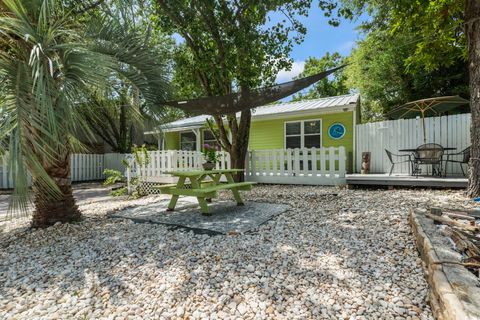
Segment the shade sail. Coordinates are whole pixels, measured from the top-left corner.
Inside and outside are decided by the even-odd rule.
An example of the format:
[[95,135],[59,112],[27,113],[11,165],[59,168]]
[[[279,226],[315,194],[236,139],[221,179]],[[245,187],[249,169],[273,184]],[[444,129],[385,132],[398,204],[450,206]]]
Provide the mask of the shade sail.
[[222,115],[226,114],[230,114],[264,105],[281,99],[297,92],[307,87],[346,66],[344,65],[317,74],[288,82],[245,92],[241,92],[220,96],[210,97],[206,97],[190,100],[165,102],[164,105],[166,105],[184,110],[194,114]]

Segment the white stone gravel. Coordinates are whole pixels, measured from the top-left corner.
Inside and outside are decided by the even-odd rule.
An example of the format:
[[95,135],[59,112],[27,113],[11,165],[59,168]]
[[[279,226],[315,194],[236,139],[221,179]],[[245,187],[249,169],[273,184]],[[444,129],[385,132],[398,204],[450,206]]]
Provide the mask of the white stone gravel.
[[128,220],[108,219],[106,213],[126,206],[157,202],[157,196],[130,201],[116,199],[111,201],[81,205],[87,219],[79,224],[60,224],[44,230],[4,229],[0,241],[0,319],[310,319],[433,319],[426,301],[427,290],[421,266],[407,219],[408,208],[432,205],[470,206],[470,202],[458,191],[390,190],[341,190],[323,187],[273,186],[260,186],[244,196],[249,200],[287,203],[293,206],[292,210],[266,223],[253,233],[211,237],[151,224],[135,224]]

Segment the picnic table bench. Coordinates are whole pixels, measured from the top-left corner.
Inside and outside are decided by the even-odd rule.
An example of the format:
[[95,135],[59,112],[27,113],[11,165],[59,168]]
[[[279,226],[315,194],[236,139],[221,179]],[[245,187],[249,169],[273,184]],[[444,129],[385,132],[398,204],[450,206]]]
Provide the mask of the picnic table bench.
[[[203,214],[209,215],[207,202],[213,198],[217,198],[217,191],[222,190],[231,190],[238,205],[244,205],[243,201],[238,190],[251,190],[252,186],[256,182],[234,182],[233,173],[244,171],[240,169],[224,169],[222,170],[199,170],[166,172],[179,178],[177,184],[170,184],[157,187],[162,194],[171,194],[172,196],[168,206],[168,211],[173,211],[180,196],[192,196],[196,197],[201,208]],[[224,176],[228,182],[224,183],[219,180]],[[204,180],[209,177],[211,180]],[[188,178],[189,182],[185,183]]]

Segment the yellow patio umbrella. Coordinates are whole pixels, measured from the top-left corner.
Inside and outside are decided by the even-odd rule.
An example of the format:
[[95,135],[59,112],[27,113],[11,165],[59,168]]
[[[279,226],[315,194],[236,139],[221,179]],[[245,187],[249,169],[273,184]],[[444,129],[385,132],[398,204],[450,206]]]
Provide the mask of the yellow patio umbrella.
[[438,116],[444,113],[455,109],[460,106],[467,105],[469,101],[459,96],[445,96],[441,97],[437,97],[413,101],[397,107],[391,110],[388,114],[394,118],[398,119],[421,115],[422,123],[424,143],[426,143],[426,136],[425,117],[430,116]]

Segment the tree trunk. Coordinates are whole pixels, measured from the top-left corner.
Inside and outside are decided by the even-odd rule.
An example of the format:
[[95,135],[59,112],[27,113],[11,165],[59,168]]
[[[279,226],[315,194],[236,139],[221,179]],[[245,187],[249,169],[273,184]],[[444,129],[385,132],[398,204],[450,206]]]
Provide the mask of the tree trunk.
[[[232,141],[229,150],[230,155],[231,159],[231,167],[237,169],[245,169],[245,163],[248,150],[249,137],[251,121],[251,110],[241,111],[240,122],[238,128],[235,134],[232,134]],[[244,181],[244,172],[240,172],[235,175],[235,181],[240,182]]]
[[470,84],[471,129],[471,152],[470,169],[468,191],[468,196],[472,197],[476,197],[480,196],[480,19],[480,0],[466,0],[465,17],[465,28],[467,40],[468,52],[468,61]]
[[35,180],[33,181],[34,201],[35,210],[33,216],[32,223],[32,227],[37,228],[41,228],[50,226],[58,222],[66,223],[67,222],[79,221],[81,218],[81,214],[75,202],[72,191],[70,176],[70,154],[68,154],[53,165],[46,167],[45,170],[56,183],[62,194],[59,198],[56,198],[46,192]]

